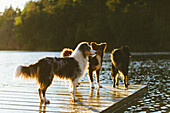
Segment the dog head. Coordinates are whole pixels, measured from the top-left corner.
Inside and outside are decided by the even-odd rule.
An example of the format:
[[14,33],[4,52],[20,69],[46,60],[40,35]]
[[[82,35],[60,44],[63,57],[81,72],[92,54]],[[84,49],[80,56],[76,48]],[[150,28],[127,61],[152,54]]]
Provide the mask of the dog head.
[[107,43],[104,42],[104,43],[97,44],[96,42],[91,42],[90,44],[94,51],[95,49],[97,51],[97,55],[103,56],[104,53],[107,46]]
[[123,52],[124,56],[128,57],[127,58],[131,57],[130,50],[129,52],[129,47],[126,45],[121,47],[121,51]]
[[88,42],[83,42],[78,45],[78,50],[81,51],[84,57],[85,58],[89,56],[97,54],[96,53],[96,51],[92,49],[90,45],[89,46]]

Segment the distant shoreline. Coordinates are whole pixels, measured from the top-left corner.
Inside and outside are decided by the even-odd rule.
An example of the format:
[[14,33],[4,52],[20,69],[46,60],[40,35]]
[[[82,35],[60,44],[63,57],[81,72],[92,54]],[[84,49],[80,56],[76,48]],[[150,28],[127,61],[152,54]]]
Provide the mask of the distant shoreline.
[[[153,55],[170,55],[170,52],[131,52],[132,57],[133,56],[137,56],[146,55],[146,56]],[[4,53],[9,52],[13,53],[24,52],[62,52],[60,51],[36,51],[22,50],[0,50],[0,53]],[[110,54],[110,52],[106,52],[106,54]]]

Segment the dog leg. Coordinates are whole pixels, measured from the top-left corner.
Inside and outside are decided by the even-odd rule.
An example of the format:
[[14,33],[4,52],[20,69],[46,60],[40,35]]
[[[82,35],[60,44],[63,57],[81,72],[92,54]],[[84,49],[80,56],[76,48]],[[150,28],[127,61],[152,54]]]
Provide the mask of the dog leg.
[[116,75],[113,69],[111,67],[111,75],[113,82],[113,86],[115,89],[116,83]]
[[45,92],[46,94],[46,89],[42,90],[43,95],[45,104],[50,104],[50,101],[46,99]]
[[94,90],[95,86],[94,88],[93,77],[93,73],[92,69],[89,69],[88,71],[90,83],[92,84],[90,84],[91,88],[93,88]]
[[118,89],[119,83],[119,73],[117,73],[115,78],[116,80],[116,85]]
[[129,81],[128,83],[129,79],[129,77],[130,76],[126,75],[126,81],[127,85],[129,85]]
[[116,85],[114,84],[116,84],[116,80],[115,76],[112,76],[113,84],[114,89]]
[[120,74],[124,83],[126,89],[128,89],[128,78],[127,74],[123,71],[124,72],[119,71]]
[[69,90],[71,94],[73,91],[73,84],[71,80],[70,83]]
[[111,69],[111,74],[113,82],[113,86],[115,89],[116,86],[116,82],[117,84],[116,80],[116,76],[118,73],[118,71],[114,66],[112,62]]
[[99,82],[99,76],[100,70],[96,70],[96,77],[98,88],[102,88],[102,87]]
[[129,76],[125,75],[124,84],[125,84],[125,88],[128,89],[128,77]]
[[49,85],[45,86],[44,85],[42,92],[45,104],[50,104],[50,101],[46,99],[46,95],[45,97],[46,93],[46,91]]
[[40,88],[38,89],[39,93],[39,97],[42,103],[43,101],[44,103],[44,99],[42,97],[42,89]]
[[73,102],[74,102],[79,99],[75,96],[75,95],[77,82],[79,81],[75,80],[72,82],[72,90],[71,94]]

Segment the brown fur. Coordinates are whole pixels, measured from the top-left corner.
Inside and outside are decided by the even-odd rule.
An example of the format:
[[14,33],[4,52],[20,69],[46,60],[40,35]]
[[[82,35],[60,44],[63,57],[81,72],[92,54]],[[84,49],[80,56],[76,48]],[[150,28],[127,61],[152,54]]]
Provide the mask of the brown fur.
[[111,54],[112,67],[111,68],[111,73],[113,81],[113,87],[117,86],[115,85],[119,86],[119,79],[118,75],[120,74],[124,74],[123,75],[124,80],[125,88],[128,88],[129,83],[128,82],[128,69],[130,57],[129,47],[127,46],[122,46],[121,48],[113,49],[112,53]]

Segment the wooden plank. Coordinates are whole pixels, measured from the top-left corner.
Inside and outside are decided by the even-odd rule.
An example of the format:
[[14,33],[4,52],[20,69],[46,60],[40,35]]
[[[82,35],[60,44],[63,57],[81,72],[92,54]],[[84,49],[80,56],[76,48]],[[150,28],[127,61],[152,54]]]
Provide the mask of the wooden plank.
[[40,103],[38,95],[38,86],[37,88],[35,84],[36,83],[28,81],[30,82],[20,82],[0,89],[0,98],[1,96],[0,103],[1,103],[0,110],[7,113],[14,112],[12,113],[18,112],[16,113],[23,112],[46,112],[110,112],[122,109],[122,105],[123,106],[128,103],[137,95],[145,93],[147,87],[144,85],[130,85],[129,89],[125,91],[123,84],[120,85],[118,89],[112,88],[112,84],[106,83],[102,83],[103,88],[91,90],[90,86],[89,88],[89,83],[85,82],[82,82],[78,88],[77,86],[76,96],[79,100],[77,102],[73,103],[70,96],[69,89],[69,83],[63,84],[61,84],[61,82],[56,81],[48,88],[47,93],[47,97],[51,102],[51,104],[47,105]]
[[132,104],[132,102],[134,102],[136,98],[139,98],[143,96],[143,94],[145,94],[147,92],[148,88],[147,86],[140,89],[140,90],[132,94],[116,103],[106,109],[101,112],[104,113],[111,113],[109,112],[116,113],[123,112],[126,108]]

